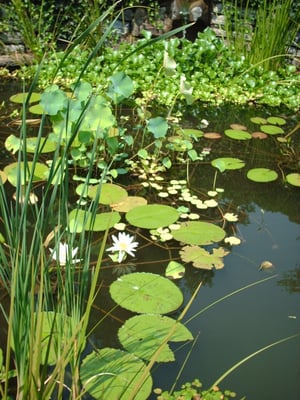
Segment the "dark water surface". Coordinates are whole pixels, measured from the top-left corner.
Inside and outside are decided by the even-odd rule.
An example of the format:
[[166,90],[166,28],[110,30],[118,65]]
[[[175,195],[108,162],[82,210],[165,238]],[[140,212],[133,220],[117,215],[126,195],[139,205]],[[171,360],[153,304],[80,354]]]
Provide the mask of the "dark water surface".
[[[237,156],[247,161],[246,169],[218,174],[216,186],[224,188],[223,202],[234,206],[242,217],[237,224],[237,234],[242,240],[241,245],[232,248],[232,252],[225,257],[225,267],[221,270],[205,273],[187,265],[185,277],[178,283],[187,302],[200,280],[204,278],[205,282],[184,321],[191,319],[187,326],[195,336],[201,332],[178,381],[178,385],[198,377],[207,388],[226,371],[242,359],[268,345],[300,332],[300,189],[285,185],[280,178],[275,183],[259,184],[249,181],[246,177],[246,170],[254,166],[277,165],[278,159],[273,152],[274,140],[267,142],[236,143],[230,140],[221,144],[203,140],[200,145],[212,147],[212,154],[208,160],[190,170],[191,187],[197,192],[211,190],[215,171],[209,164],[209,160],[220,156]],[[300,400],[300,336],[268,349],[252,358],[232,372],[219,386],[223,389],[228,388],[238,393],[238,399],[245,395],[248,400]],[[235,108],[227,109],[204,109],[201,116],[211,121],[210,129],[224,131],[230,123],[249,123],[249,114],[261,116],[272,112],[258,109],[245,110],[241,114]],[[189,344],[176,351],[176,362],[156,366],[153,372],[154,386],[170,389],[189,351]],[[93,334],[91,340],[96,345],[120,346],[116,335],[120,323],[112,318],[101,324]],[[165,252],[156,247],[146,251],[137,253],[138,261],[143,261],[142,270],[163,273],[167,264]],[[200,310],[226,295],[248,285],[268,277],[273,278],[253,286],[223,300],[200,315],[195,316]],[[0,85],[0,97],[4,98],[21,89],[21,84]],[[97,304],[100,308],[109,309],[111,302],[104,294]],[[199,118],[195,115],[187,121],[186,126],[197,128]],[[269,270],[259,270],[262,261],[270,261],[275,267]],[[115,279],[110,270],[106,270],[103,275],[107,283]],[[92,317],[91,326],[103,315],[96,310]],[[117,316],[124,320],[132,315],[128,312],[122,310]],[[8,133],[1,130],[0,135],[1,148]],[[177,172],[181,179],[185,177],[184,168]],[[294,114],[291,118],[293,126],[297,118]],[[155,265],[153,259],[159,260]]]

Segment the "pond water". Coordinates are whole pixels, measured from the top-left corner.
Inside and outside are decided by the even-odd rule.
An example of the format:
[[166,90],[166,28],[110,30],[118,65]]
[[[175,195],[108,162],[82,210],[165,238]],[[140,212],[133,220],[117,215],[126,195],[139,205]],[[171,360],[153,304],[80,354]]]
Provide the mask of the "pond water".
[[[233,247],[231,253],[225,257],[225,267],[217,271],[203,271],[187,265],[185,277],[176,283],[183,291],[186,304],[200,280],[204,282],[184,321],[188,321],[187,326],[195,337],[199,334],[176,386],[198,377],[207,388],[227,370],[244,358],[264,347],[300,332],[300,189],[285,185],[280,178],[276,182],[264,184],[254,183],[247,179],[244,169],[217,174],[217,186],[224,189],[222,204],[234,208],[240,217],[236,225],[237,235],[242,241],[241,245]],[[300,400],[300,338],[296,337],[265,350],[237,368],[219,385],[223,389],[230,389],[238,393],[238,398],[245,396],[250,400],[275,400],[279,399]],[[197,193],[205,193],[212,188],[215,171],[209,164],[209,160],[218,156],[236,156],[246,161],[247,169],[253,166],[278,165],[278,159],[273,152],[276,141],[252,141],[246,144],[229,140],[220,142],[204,140],[198,145],[211,148],[211,155],[203,162],[190,169],[190,187]],[[199,128],[199,115],[211,122],[209,129],[222,132],[232,123],[249,123],[249,116],[274,112],[255,108],[239,111],[236,106],[216,109],[203,109],[194,113],[186,122],[187,127]],[[90,341],[93,345],[119,346],[117,331],[123,321],[133,314],[118,308],[112,317],[107,318],[92,334]],[[158,365],[153,369],[154,387],[169,389],[173,384],[192,344],[171,347],[176,350],[176,362]],[[137,251],[136,270],[163,273],[168,261],[169,252],[157,246]],[[104,289],[100,293],[91,321],[91,327],[103,316],[102,310],[108,310],[114,305]],[[226,298],[198,315],[201,310],[227,295],[265,278],[268,279]],[[103,269],[104,288],[117,278],[111,268]],[[6,99],[10,94],[20,90],[20,86],[10,85],[1,87],[0,96]],[[174,176],[182,179],[186,177],[186,168],[178,168]],[[275,267],[268,269],[259,269],[263,261],[269,261]],[[1,130],[0,135],[1,149],[8,132]],[[292,126],[297,120],[297,116],[291,116]],[[178,312],[171,316],[179,316]]]

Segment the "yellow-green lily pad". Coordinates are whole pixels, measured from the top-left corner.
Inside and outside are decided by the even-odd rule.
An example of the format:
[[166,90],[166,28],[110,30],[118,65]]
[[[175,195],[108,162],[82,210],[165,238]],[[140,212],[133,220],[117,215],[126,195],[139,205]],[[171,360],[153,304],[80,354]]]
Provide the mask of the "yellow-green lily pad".
[[266,168],[253,168],[248,171],[247,176],[248,179],[253,181],[262,183],[274,181],[277,179],[278,175],[276,171]]
[[298,187],[300,187],[300,174],[298,173],[291,173],[286,176],[286,178],[287,182],[292,185]]

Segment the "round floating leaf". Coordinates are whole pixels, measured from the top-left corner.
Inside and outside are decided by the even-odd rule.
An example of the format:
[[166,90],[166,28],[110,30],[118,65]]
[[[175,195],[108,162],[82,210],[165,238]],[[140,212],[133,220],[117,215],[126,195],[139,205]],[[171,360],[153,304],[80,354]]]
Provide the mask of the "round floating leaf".
[[165,272],[165,276],[170,279],[179,279],[183,277],[185,273],[185,268],[181,263],[174,261],[170,261],[168,264],[168,265]]
[[[31,175],[33,175],[32,180],[34,182],[47,180],[49,171],[49,168],[45,164],[37,163],[33,164],[33,162],[27,162],[24,166],[24,162],[16,162],[5,166],[4,171],[8,177],[8,181],[14,186],[18,186],[18,175],[21,180],[21,185],[24,185],[29,179]],[[34,170],[32,169],[34,165]],[[26,164],[26,169],[25,167]]]
[[267,120],[265,118],[259,117],[254,117],[250,118],[251,122],[255,123],[253,124],[258,124],[258,125],[262,124],[266,124]]
[[211,270],[214,266],[215,269],[222,269],[224,266],[223,257],[229,253],[228,251],[221,247],[216,249],[214,248],[211,254],[203,248],[196,246],[184,246],[180,252],[181,259],[185,262],[192,262],[195,268]]
[[247,140],[251,139],[252,136],[248,132],[241,130],[232,129],[229,129],[225,130],[225,135],[231,138],[231,139],[240,140]]
[[167,226],[176,222],[179,216],[177,210],[172,207],[165,205],[154,204],[150,205],[140,206],[131,210],[126,214],[126,218],[129,223],[134,226],[147,229],[155,229],[161,227]]
[[253,181],[258,182],[263,182],[261,183],[274,181],[277,179],[278,175],[276,171],[270,169],[264,168],[252,168],[254,169],[250,169],[247,174],[247,178]]
[[[69,214],[69,220],[68,227],[71,233],[79,233],[85,230],[88,231],[105,231],[113,226],[120,221],[121,217],[118,212],[107,212],[99,214],[96,214],[95,218],[96,219],[92,218],[92,213],[87,211],[74,209]],[[91,223],[92,221],[94,221],[92,226]]]
[[197,137],[198,138],[203,136],[204,134],[204,132],[200,130],[196,129],[189,128],[186,128],[182,129],[182,131],[185,137],[186,136],[191,137],[191,136],[193,137]]
[[221,158],[219,158],[212,160],[211,165],[218,169],[219,169],[220,172],[224,172],[226,170],[233,170],[242,168],[245,166],[245,162],[237,158],[225,157]]
[[286,120],[280,117],[269,117],[268,116],[267,121],[269,124],[278,125],[284,125],[286,124]]
[[222,135],[220,133],[216,132],[205,132],[203,136],[208,139],[213,139],[211,140],[218,139],[222,138]]
[[208,222],[196,221],[189,221],[181,225],[180,229],[176,230],[172,230],[173,237],[177,240],[184,243],[194,245],[206,245],[221,241],[225,236],[225,231],[217,225]]
[[123,212],[127,212],[131,210],[136,207],[140,206],[145,205],[147,204],[147,200],[145,198],[138,196],[129,196],[123,201],[115,204],[111,204],[111,208],[116,211]]
[[235,123],[234,123],[230,125],[230,128],[234,130],[238,130],[247,131],[247,127],[244,125],[239,124]]
[[[107,183],[101,183],[99,203],[102,204],[114,204],[123,201],[127,198],[127,192],[125,189],[118,185]],[[88,196],[93,199],[95,199],[97,195],[97,191],[99,190],[99,185],[94,185],[96,186],[91,186],[88,191]]]
[[[97,400],[111,400],[115,399],[122,400],[127,400],[145,372],[146,366],[143,361],[133,355],[118,349],[108,348],[104,348],[93,352],[84,358],[80,370],[80,378],[84,386],[90,395]],[[136,400],[145,400],[149,398],[152,388],[152,379],[148,371],[143,378],[145,378],[134,398]]]
[[[175,320],[165,316],[148,314],[146,315],[139,315],[128,319],[118,332],[118,337],[123,347],[129,352],[145,360],[149,361],[157,350],[163,343],[167,335],[172,331],[173,332],[168,341],[173,342],[178,342],[182,341],[193,340],[193,337],[189,330],[183,325]],[[158,362],[166,362],[175,361],[175,357],[173,352],[166,343],[155,360]]]
[[5,172],[1,170],[0,171],[0,183],[4,184],[6,182],[7,178],[7,176]]
[[287,182],[292,185],[298,187],[300,187],[300,174],[298,173],[291,173],[286,176],[286,178]]
[[169,313],[179,308],[183,301],[183,296],[179,288],[170,280],[159,275],[150,273],[130,273],[132,274],[122,276],[110,285],[110,294],[115,302],[124,308],[136,313],[147,313],[162,314]]
[[[10,101],[16,103],[21,104],[25,102],[29,93],[25,92],[26,93],[20,93],[13,95],[10,97]],[[29,103],[33,103],[39,101],[41,97],[40,93],[32,92],[30,96]]]
[[281,127],[272,125],[261,125],[260,127],[261,131],[270,135],[284,134],[284,131]]
[[32,105],[29,109],[29,110],[32,114],[41,115],[44,113],[44,110],[42,106],[40,105],[42,104],[34,104],[36,105]]
[[258,131],[252,133],[252,138],[257,139],[265,139],[269,136],[267,135],[268,134]]

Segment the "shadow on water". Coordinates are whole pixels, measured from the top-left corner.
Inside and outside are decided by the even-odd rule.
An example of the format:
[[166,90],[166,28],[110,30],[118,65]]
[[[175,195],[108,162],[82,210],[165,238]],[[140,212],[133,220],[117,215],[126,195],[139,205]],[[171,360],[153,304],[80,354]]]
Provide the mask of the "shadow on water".
[[[238,157],[246,161],[246,167],[237,171],[227,171],[217,174],[217,187],[223,188],[222,205],[226,213],[226,206],[240,215],[236,233],[242,240],[241,245],[234,247],[226,258],[223,270],[203,272],[188,265],[185,277],[178,284],[181,288],[187,301],[200,280],[204,279],[205,284],[200,291],[186,318],[188,327],[194,335],[200,334],[186,365],[178,381],[178,388],[182,383],[199,378],[207,388],[229,368],[248,355],[271,343],[300,332],[300,193],[300,189],[285,185],[281,175],[276,182],[261,184],[249,181],[246,176],[247,170],[255,166],[279,167],[284,160],[278,156],[278,143],[272,138],[265,141],[251,141],[242,143],[228,139],[214,141],[200,138],[199,146],[211,148],[209,157],[189,169],[190,186],[198,195],[212,189],[215,171],[209,163],[212,158],[225,156]],[[243,396],[250,400],[273,400],[277,399],[300,400],[300,339],[296,338],[261,353],[237,369],[222,382],[221,387],[236,391],[239,398]],[[250,116],[286,115],[285,112],[250,107],[241,111],[236,107],[194,110],[185,121],[187,127],[199,128],[201,119],[205,118],[211,123],[207,130],[222,132],[232,123],[249,124]],[[92,333],[91,342],[97,346],[119,346],[117,331],[120,326],[132,313],[118,309]],[[176,362],[156,366],[153,373],[155,387],[166,389],[171,387],[189,350],[189,344],[176,351]],[[142,263],[142,267],[135,267],[140,270],[163,273],[167,264],[168,252],[158,247],[147,248],[138,252],[138,261]],[[102,310],[108,310],[114,305],[104,290],[99,297],[91,321],[91,327],[103,316]],[[217,304],[198,316],[192,318],[203,308],[230,293],[268,276],[274,278],[238,293]],[[14,93],[21,90],[20,83],[9,87],[1,86],[0,97],[7,99],[9,88]],[[103,269],[104,287],[116,278],[111,269]],[[1,155],[6,135],[12,133],[13,128],[4,131],[2,125],[0,133]],[[178,168],[174,173],[177,178],[187,178],[187,169]],[[273,268],[262,270],[259,265],[266,260],[273,264]],[[291,128],[295,125],[298,117],[290,114],[289,121]]]

